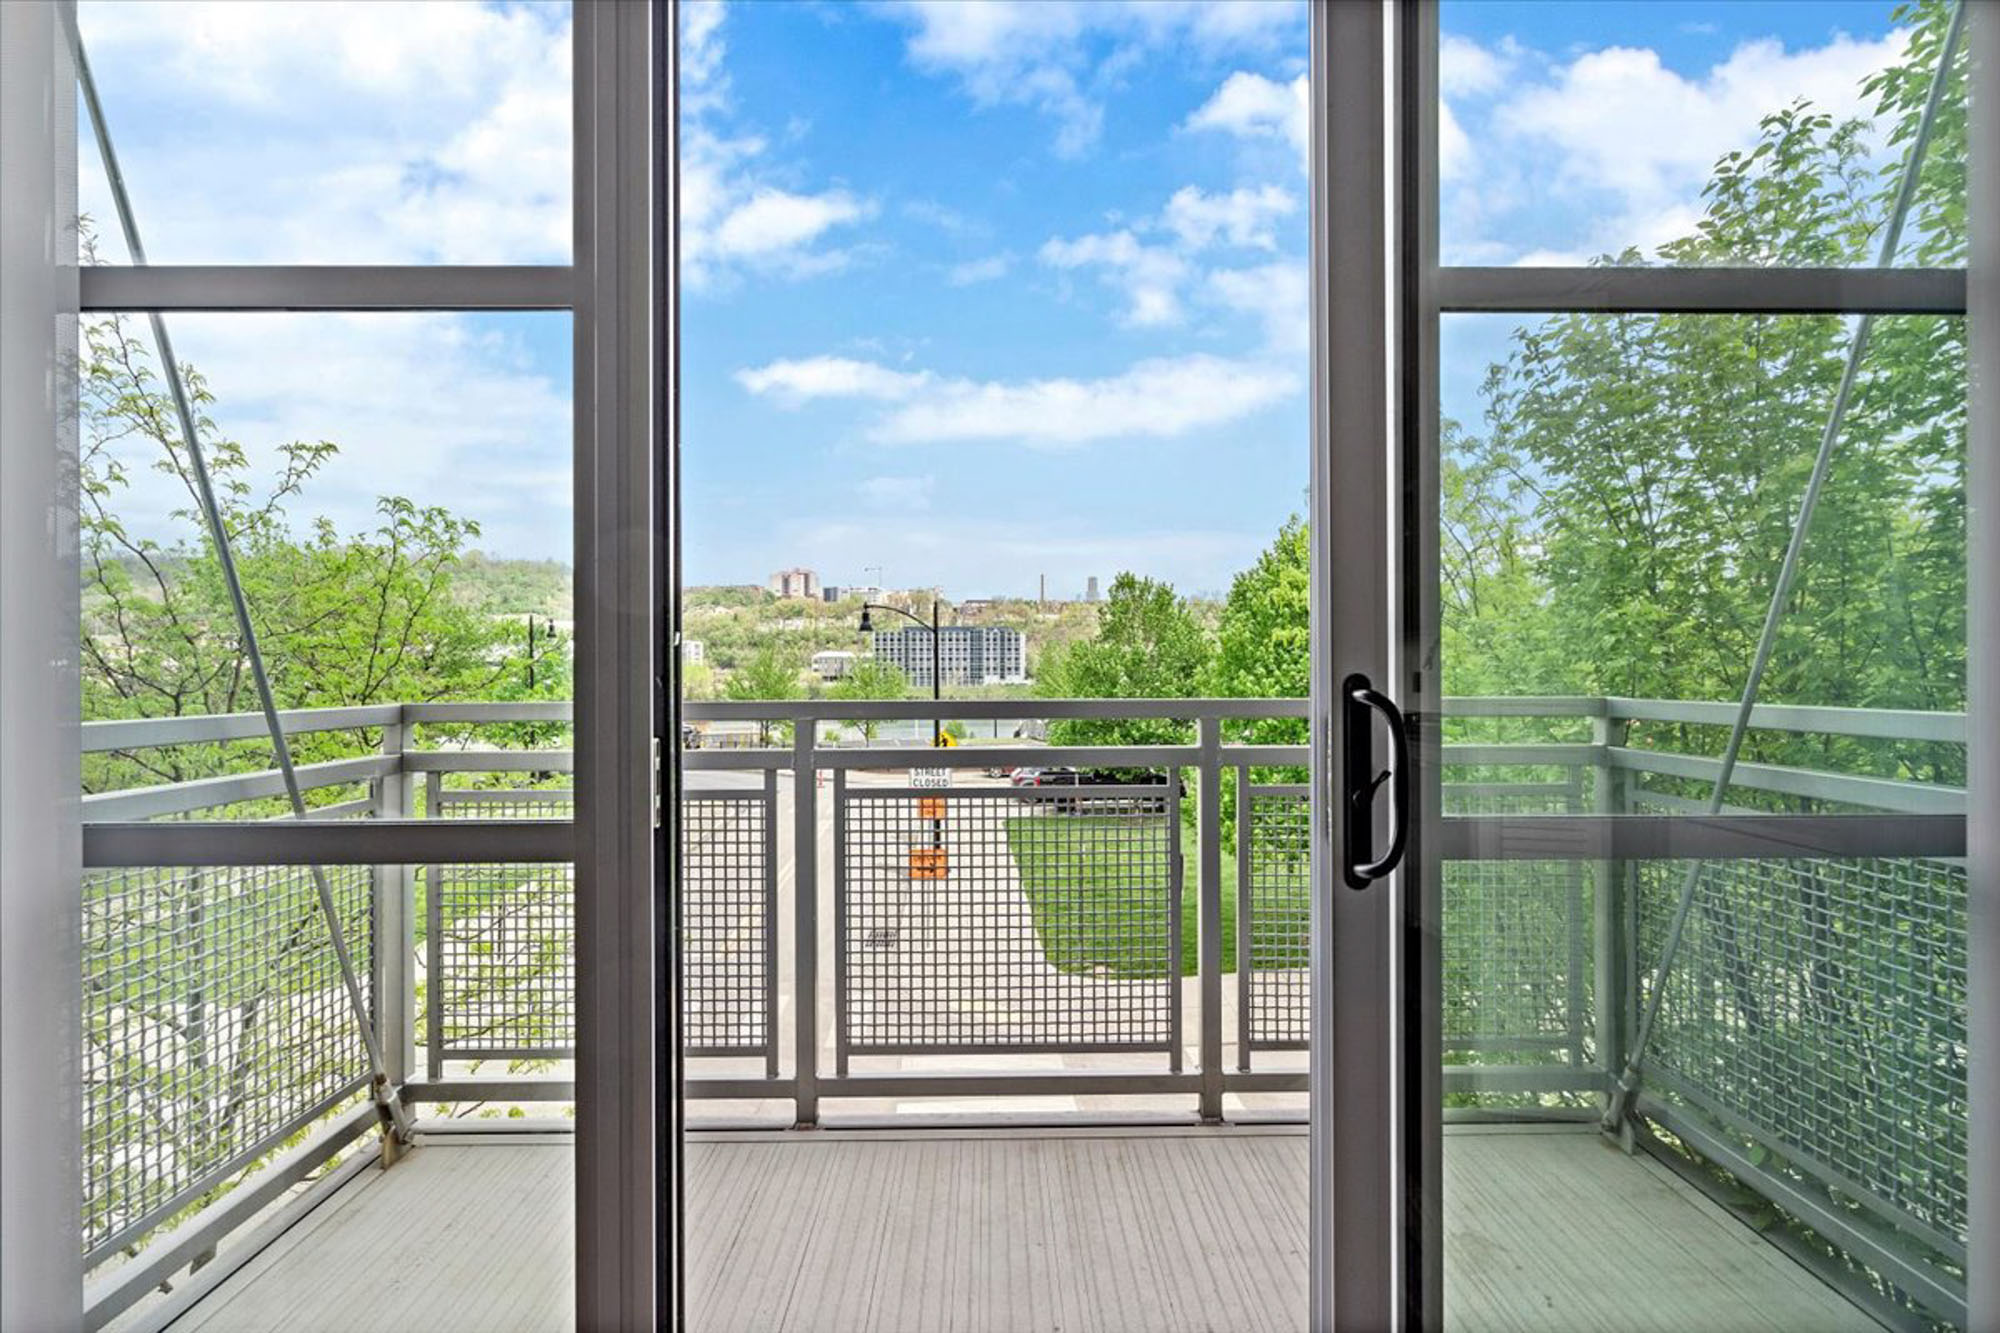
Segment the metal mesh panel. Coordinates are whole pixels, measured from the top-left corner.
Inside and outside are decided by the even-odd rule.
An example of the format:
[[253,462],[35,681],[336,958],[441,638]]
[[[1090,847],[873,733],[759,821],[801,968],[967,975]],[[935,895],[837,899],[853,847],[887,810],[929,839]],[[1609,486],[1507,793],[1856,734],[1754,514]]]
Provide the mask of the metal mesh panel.
[[944,793],[850,791],[837,788],[839,1013],[842,1059],[846,1054],[968,1050],[1174,1050],[1178,1036],[1181,886],[1175,805],[1164,786],[1125,787],[1115,797],[960,790]]
[[[330,1105],[366,1083],[367,1063],[309,868],[304,867],[126,868],[89,873],[83,879],[83,1249],[92,1260],[159,1223],[267,1152]],[[371,963],[370,871],[365,867],[332,867],[326,871],[355,965],[365,979]]]
[[682,846],[683,1038],[687,1053],[717,1055],[776,1054],[774,985],[775,898],[773,890],[773,800],[764,790],[735,793],[691,795],[684,801]]
[[[1791,1166],[1960,1254],[1966,1225],[1966,877],[1962,864],[1934,859],[1709,861],[1700,868],[1693,908],[1646,1058],[1646,1077],[1695,1103],[1728,1130],[1771,1154],[1773,1169]],[[1655,862],[1637,866],[1640,964],[1648,987],[1684,883],[1688,862]]]
[[[1505,1064],[1584,1061],[1592,1018],[1591,940],[1595,866],[1574,862],[1448,862],[1442,870],[1442,1040],[1446,1054]],[[1581,806],[1581,777],[1572,772],[1565,781],[1509,780],[1507,770],[1460,769],[1468,780],[1443,784],[1443,812],[1467,816],[1571,813]]]
[[[430,973],[426,986],[428,1031],[439,1039],[439,1053],[459,1057],[562,1057],[574,1047],[574,871],[569,864],[448,864],[427,868]],[[574,801],[568,791],[437,792],[431,811],[438,818],[522,819],[570,817]]]
[[1310,1035],[1310,797],[1298,794],[1260,792],[1251,787],[1248,870],[1251,973],[1248,978],[1250,1046],[1254,1049],[1295,1049],[1304,1047]]
[[[569,865],[442,865],[429,871],[436,901],[429,908],[437,937],[430,947],[434,975],[425,992],[438,1013],[426,1026],[438,1035],[441,1056],[558,1058],[574,1049],[573,872]],[[684,976],[686,1051],[696,1054],[775,1054],[775,865],[769,841],[775,794],[769,785],[762,791],[691,796],[683,804]],[[446,790],[438,793],[433,806],[438,817],[559,818],[569,816],[573,799],[568,792]]]
[[1446,1051],[1509,1052],[1509,1064],[1538,1059],[1533,1053],[1562,1050],[1573,1063],[1583,1060],[1583,1039],[1589,1022],[1591,869],[1576,862],[1450,862],[1443,869],[1443,1044]]

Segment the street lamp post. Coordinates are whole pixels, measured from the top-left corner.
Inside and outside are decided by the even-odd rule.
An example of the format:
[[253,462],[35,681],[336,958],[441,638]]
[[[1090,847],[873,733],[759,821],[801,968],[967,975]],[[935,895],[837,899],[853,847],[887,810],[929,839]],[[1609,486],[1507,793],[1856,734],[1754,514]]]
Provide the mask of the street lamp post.
[[[928,624],[921,618],[896,606],[864,602],[858,629],[863,634],[872,632],[871,612],[875,610],[887,611],[902,616],[931,634],[933,666],[932,679],[934,704],[941,704],[941,648],[940,599],[934,597],[931,620]],[[942,744],[941,706],[935,709],[933,741],[934,749]]]

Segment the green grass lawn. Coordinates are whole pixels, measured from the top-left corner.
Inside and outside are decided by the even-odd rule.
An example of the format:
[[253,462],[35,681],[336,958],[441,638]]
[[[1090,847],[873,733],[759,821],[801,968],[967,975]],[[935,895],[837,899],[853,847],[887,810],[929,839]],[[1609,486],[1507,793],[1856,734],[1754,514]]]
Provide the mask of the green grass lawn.
[[[1047,958],[1064,972],[1099,972],[1118,977],[1158,977],[1168,966],[1169,837],[1160,821],[1123,816],[1066,815],[1050,812],[1017,815],[1008,820],[1008,838]],[[1199,862],[1191,838],[1184,838],[1186,871],[1181,910],[1179,974],[1190,977],[1198,972]],[[1224,857],[1221,902],[1222,969],[1229,973],[1236,969],[1236,883],[1233,857]],[[1280,929],[1258,941],[1258,965],[1281,966],[1303,942],[1284,939]]]

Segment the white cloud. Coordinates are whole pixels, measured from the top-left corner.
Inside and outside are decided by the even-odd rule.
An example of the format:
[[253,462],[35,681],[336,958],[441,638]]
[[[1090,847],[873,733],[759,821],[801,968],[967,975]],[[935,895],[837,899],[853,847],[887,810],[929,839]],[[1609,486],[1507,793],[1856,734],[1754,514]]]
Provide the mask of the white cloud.
[[680,110],[683,116],[707,111],[715,104],[714,100],[726,89],[726,72],[722,63],[725,50],[719,33],[727,11],[723,0],[682,0],[678,37],[678,93]]
[[1894,38],[1862,43],[1842,35],[1825,47],[1791,54],[1771,39],[1744,43],[1703,78],[1691,79],[1665,67],[1656,51],[1615,46],[1586,54],[1556,72],[1552,82],[1527,90],[1501,107],[1495,119],[1503,132],[1552,144],[1564,151],[1557,170],[1567,179],[1636,194],[1663,195],[1691,178],[1705,178],[1718,156],[1753,139],[1760,117],[1801,96],[1840,117],[1864,109],[1860,80],[1897,56],[1901,43]]
[[871,216],[874,206],[838,189],[818,195],[801,195],[769,187],[759,187],[724,216],[713,234],[714,252],[721,256],[754,258],[798,249],[817,239],[830,228]]
[[1141,361],[1120,374],[1091,380],[1056,378],[1010,381],[983,381],[898,371],[870,363],[828,357],[776,362],[759,369],[738,371],[737,379],[747,390],[793,405],[814,399],[849,399],[884,403],[888,409],[867,428],[867,438],[884,444],[919,444],[967,441],[1011,441],[1037,448],[1063,448],[1116,439],[1166,439],[1239,420],[1298,391],[1297,372],[1284,366],[1198,354]]
[[1288,191],[1274,184],[1255,188],[1241,187],[1225,193],[1208,194],[1193,186],[1180,188],[1169,200],[1161,220],[1186,248],[1201,249],[1220,239],[1234,246],[1273,250],[1277,243],[1270,224],[1297,211],[1297,199]]
[[1441,34],[1439,46],[1439,83],[1442,96],[1453,99],[1471,97],[1495,92],[1506,82],[1520,53],[1518,46],[1510,39],[1504,40],[1497,49],[1490,49],[1469,38],[1456,34]]
[[963,287],[998,280],[1010,271],[1014,257],[1008,253],[1000,253],[953,265],[947,272],[947,281],[952,287]]
[[1106,279],[1125,294],[1128,302],[1123,321],[1134,327],[1157,327],[1179,323],[1183,316],[1177,291],[1187,272],[1186,262],[1170,248],[1145,244],[1128,229],[1113,233],[1088,235],[1071,240],[1056,238],[1044,243],[1039,256],[1043,263],[1062,269],[1097,267],[1106,271]]
[[1218,131],[1249,139],[1269,139],[1287,142],[1297,154],[1302,171],[1306,169],[1310,143],[1310,129],[1307,75],[1300,75],[1287,85],[1253,72],[1240,71],[1230,74],[1208,101],[1189,116],[1183,128],[1195,131]]
[[1310,344],[1310,322],[1307,266],[1301,262],[1281,261],[1246,269],[1218,270],[1210,275],[1209,284],[1218,303],[1229,309],[1256,316],[1262,322],[1267,348],[1275,353],[1303,353]]
[[[1462,45],[1458,67],[1459,104],[1442,120],[1440,149],[1448,185],[1457,189],[1445,202],[1448,247],[1460,262],[1508,257],[1525,263],[1560,255],[1614,252],[1632,244],[1648,249],[1689,232],[1701,213],[1701,191],[1719,157],[1755,143],[1761,118],[1800,98],[1842,119],[1871,109],[1860,87],[1864,77],[1900,57],[1904,39],[1900,31],[1869,41],[1841,35],[1818,47],[1790,49],[1773,39],[1745,41],[1704,73],[1688,74],[1669,68],[1654,49],[1613,45],[1544,65],[1534,78],[1507,77],[1501,93],[1475,112],[1466,99],[1502,86],[1469,42]],[[1501,238],[1513,231],[1526,243],[1506,244]],[[1502,62],[1527,63],[1502,51]]]
[[802,359],[776,361],[757,369],[737,370],[736,381],[754,395],[776,397],[783,405],[795,407],[816,398],[863,399],[889,402],[907,400],[933,380],[926,372],[900,372],[875,363],[834,356],[822,356]]
[[905,476],[885,475],[866,479],[858,484],[856,489],[863,501],[874,508],[904,512],[930,509],[936,481],[935,476]]
[[906,50],[913,65],[930,73],[956,75],[965,93],[981,106],[1012,104],[1032,107],[1057,122],[1055,148],[1059,155],[1076,156],[1090,150],[1101,134],[1104,114],[1103,89],[1151,52],[1178,45],[1205,55],[1240,50],[1268,50],[1300,27],[1300,8],[1283,3],[1245,3],[1241,0],[1170,0],[1164,3],[1133,4],[1107,0],[889,0],[879,8],[912,27]]
[[1298,201],[1292,193],[1275,184],[1210,193],[1191,185],[1175,191],[1159,215],[1114,232],[1046,241],[1038,256],[1045,265],[1066,270],[1094,267],[1103,270],[1104,280],[1126,298],[1120,321],[1129,327],[1154,329],[1184,322],[1183,288],[1198,284],[1197,263],[1207,251],[1219,248],[1273,252],[1280,248],[1275,222],[1298,212]]

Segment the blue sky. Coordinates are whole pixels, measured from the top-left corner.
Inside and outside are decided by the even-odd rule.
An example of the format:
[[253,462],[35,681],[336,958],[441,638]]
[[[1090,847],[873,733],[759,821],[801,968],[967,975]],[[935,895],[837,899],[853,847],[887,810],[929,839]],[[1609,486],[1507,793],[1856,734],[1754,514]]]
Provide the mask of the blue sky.
[[[692,4],[683,31],[685,548],[690,582],[749,582],[796,563],[843,583],[878,565],[891,585],[942,583],[953,596],[1075,590],[1127,567],[1218,593],[1302,501],[1306,482],[1303,8],[1291,3]],[[83,0],[82,23],[156,262],[559,262],[567,258],[567,9],[561,5],[193,5]],[[1758,116],[1797,96],[1855,111],[1860,77],[1896,53],[1887,3],[1446,4],[1443,233],[1448,263],[1568,263],[1630,243],[1653,246],[1685,230],[1714,157],[1751,139]],[[288,435],[336,439],[343,454],[295,510],[356,527],[384,489],[471,514],[496,553],[567,557],[568,320],[562,316],[184,317],[175,335],[220,395],[213,415],[260,459]],[[1475,384],[1506,331],[1477,320],[1447,332],[1446,410],[1476,418]],[[92,153],[84,153],[85,209],[108,219]],[[141,484],[132,505],[164,515],[165,498]]]

